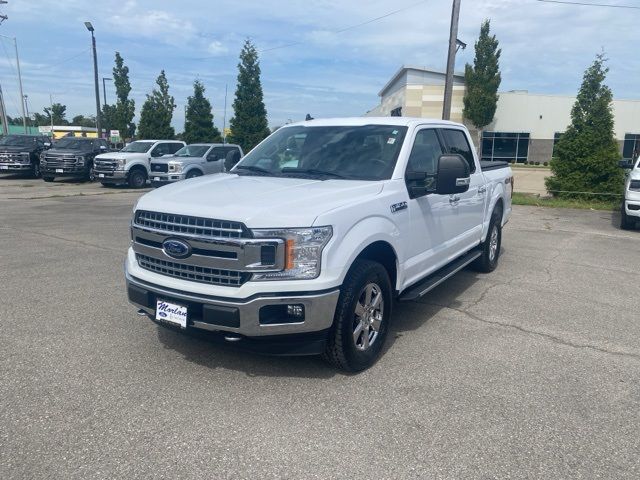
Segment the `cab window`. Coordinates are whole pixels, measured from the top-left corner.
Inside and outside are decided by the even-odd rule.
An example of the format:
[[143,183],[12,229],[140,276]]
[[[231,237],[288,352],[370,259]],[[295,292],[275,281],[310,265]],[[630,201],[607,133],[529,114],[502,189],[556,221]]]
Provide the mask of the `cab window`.
[[423,180],[420,180],[418,185],[413,184],[416,186],[425,187],[431,190],[435,189],[436,176],[439,157],[443,154],[443,149],[435,129],[424,129],[417,132],[416,136],[409,158],[407,168],[407,172],[417,172],[426,173],[427,177]]
[[468,162],[470,169],[470,173],[475,173],[475,163],[473,153],[466,136],[464,132],[460,130],[448,129],[441,129],[440,132],[441,132],[447,147],[447,153],[460,155]]

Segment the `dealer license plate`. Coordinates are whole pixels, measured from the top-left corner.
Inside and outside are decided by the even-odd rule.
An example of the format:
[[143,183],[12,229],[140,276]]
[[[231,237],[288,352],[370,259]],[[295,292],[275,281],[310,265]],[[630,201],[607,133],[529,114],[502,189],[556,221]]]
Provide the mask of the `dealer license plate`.
[[3,170],[8,170],[9,167],[7,166],[0,166],[0,169]]
[[55,172],[58,173],[62,173],[65,171],[62,169],[55,169]]
[[187,325],[187,308],[188,307],[167,302],[161,299],[157,299],[156,314],[156,320],[162,321],[177,325],[185,329]]
[[101,173],[102,174],[98,174],[99,179],[100,178],[104,178],[105,176],[105,175]]
[[160,177],[154,177],[154,179],[152,180],[156,181],[160,181]]

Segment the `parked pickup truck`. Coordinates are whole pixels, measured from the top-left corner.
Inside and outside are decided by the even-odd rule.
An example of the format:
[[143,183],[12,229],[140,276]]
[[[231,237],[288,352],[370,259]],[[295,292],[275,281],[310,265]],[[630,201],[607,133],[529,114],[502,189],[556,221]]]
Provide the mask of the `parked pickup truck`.
[[78,137],[64,137],[56,142],[51,149],[47,150],[40,155],[40,166],[42,177],[45,182],[53,182],[56,177],[73,177],[88,181],[92,181],[94,177],[94,170],[93,166],[95,157],[102,152],[108,151],[108,145],[105,139]]
[[40,154],[51,146],[50,138],[42,135],[6,135],[0,139],[0,173],[26,173],[36,178],[40,177]]
[[145,186],[150,174],[150,159],[167,155],[172,155],[185,146],[185,142],[169,140],[139,140],[128,144],[120,151],[98,156],[95,162],[95,171],[96,177],[103,185],[120,184],[126,184],[134,188],[141,188]]
[[225,163],[232,162],[233,167],[242,156],[242,149],[239,145],[211,143],[189,144],[177,151],[174,155],[152,160],[150,165],[152,186],[156,187],[181,180],[209,174],[225,172]]
[[640,156],[635,160],[624,160],[620,162],[620,166],[629,170],[626,179],[621,212],[621,229],[631,229],[635,227],[640,220]]
[[469,264],[483,272],[491,272],[498,264],[503,228],[511,213],[512,173],[507,163],[480,163],[465,126],[445,121],[397,117],[381,118],[365,117],[308,121],[280,128],[246,155],[230,172],[187,180],[144,194],[135,205],[131,225],[131,243],[124,266],[129,300],[154,321],[181,329],[200,329],[219,332],[225,340],[256,350],[282,354],[321,354],[337,367],[351,372],[367,368],[379,357],[388,334],[394,300],[415,300]]

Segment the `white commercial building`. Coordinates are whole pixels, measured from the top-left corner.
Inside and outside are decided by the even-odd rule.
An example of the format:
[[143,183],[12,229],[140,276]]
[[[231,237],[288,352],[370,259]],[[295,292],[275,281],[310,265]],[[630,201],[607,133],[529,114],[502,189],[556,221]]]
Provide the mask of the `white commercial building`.
[[[484,160],[505,160],[515,162],[548,162],[552,157],[554,145],[570,123],[570,113],[576,99],[572,96],[537,94],[520,91],[500,92],[494,121],[483,129],[481,151]],[[400,115],[441,119],[445,77],[445,73],[419,67],[403,66],[379,92],[380,104],[369,112],[368,116]],[[630,158],[634,152],[640,151],[640,100],[614,100],[613,107],[615,122],[615,134],[620,146],[621,155],[625,158]],[[469,125],[463,118],[464,75],[456,74],[454,78],[451,119]]]

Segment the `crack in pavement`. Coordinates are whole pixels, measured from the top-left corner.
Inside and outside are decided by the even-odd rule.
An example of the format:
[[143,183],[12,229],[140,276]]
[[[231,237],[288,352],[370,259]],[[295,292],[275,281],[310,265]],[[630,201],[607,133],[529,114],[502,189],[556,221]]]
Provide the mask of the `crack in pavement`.
[[18,228],[10,226],[0,226],[0,229],[12,230],[16,232],[22,233],[31,234],[44,237],[68,242],[97,249],[104,251],[108,251],[115,252],[122,254],[124,250],[112,248],[104,245],[97,245],[80,240],[67,238],[45,233],[27,230],[22,230]]

